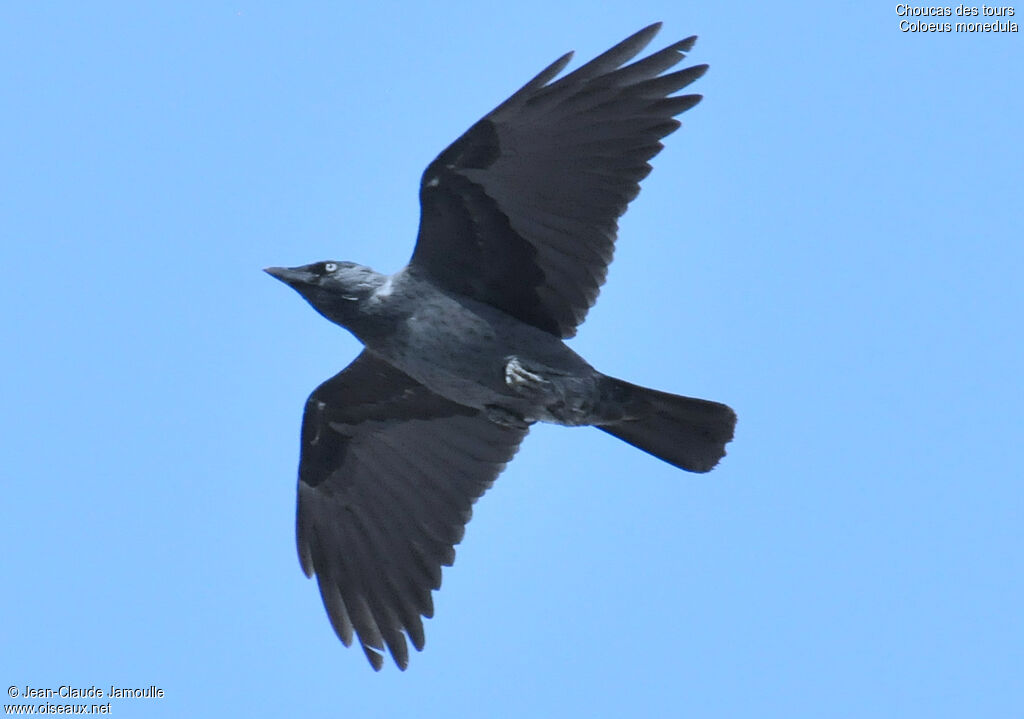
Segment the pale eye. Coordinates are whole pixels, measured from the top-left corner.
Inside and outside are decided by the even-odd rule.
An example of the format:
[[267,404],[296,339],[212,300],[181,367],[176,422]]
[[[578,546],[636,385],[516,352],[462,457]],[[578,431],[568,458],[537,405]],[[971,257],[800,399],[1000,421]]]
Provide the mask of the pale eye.
[[337,268],[337,263],[329,262],[324,265],[325,272],[334,272]]

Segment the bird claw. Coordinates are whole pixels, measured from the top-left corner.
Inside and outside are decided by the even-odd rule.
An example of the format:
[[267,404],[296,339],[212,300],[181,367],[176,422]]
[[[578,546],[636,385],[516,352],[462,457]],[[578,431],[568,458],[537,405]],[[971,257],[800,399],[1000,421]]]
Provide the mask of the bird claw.
[[550,387],[551,383],[538,373],[529,370],[517,357],[513,356],[508,359],[505,368],[505,382],[518,393],[527,396],[537,396],[543,393]]
[[521,430],[525,430],[529,428],[531,423],[526,421],[523,417],[512,411],[497,405],[488,405],[485,408],[488,419],[498,425],[510,429]]

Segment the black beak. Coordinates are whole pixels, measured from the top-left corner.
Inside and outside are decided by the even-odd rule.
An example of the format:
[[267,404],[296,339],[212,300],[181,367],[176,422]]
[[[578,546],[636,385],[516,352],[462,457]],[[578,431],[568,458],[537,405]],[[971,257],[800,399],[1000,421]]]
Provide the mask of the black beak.
[[306,269],[302,268],[269,267],[264,269],[265,272],[292,287],[311,284],[314,278],[313,273]]

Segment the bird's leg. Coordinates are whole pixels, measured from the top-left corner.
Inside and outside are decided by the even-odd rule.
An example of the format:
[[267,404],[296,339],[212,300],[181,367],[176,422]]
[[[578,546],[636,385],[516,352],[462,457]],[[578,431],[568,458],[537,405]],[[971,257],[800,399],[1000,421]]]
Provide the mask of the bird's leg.
[[487,405],[485,408],[487,418],[491,421],[500,426],[510,429],[524,430],[529,428],[531,423],[527,421],[520,415],[510,410],[498,405]]
[[576,376],[538,364],[527,365],[516,356],[509,356],[505,366],[505,383],[518,394],[536,404],[537,412],[536,418],[564,425],[574,425],[589,424],[593,422],[593,413],[600,396],[598,375],[590,376]]
[[552,383],[536,371],[531,371],[515,356],[510,356],[507,361],[504,374],[506,384],[519,394],[527,397],[539,399],[545,395],[550,394],[552,389]]

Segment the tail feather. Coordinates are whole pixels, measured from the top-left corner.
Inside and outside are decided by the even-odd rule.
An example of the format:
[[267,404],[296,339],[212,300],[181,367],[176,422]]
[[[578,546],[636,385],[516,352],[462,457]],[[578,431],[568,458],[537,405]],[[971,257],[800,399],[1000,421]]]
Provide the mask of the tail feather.
[[610,378],[613,382],[615,395],[625,399],[626,414],[623,419],[595,425],[600,429],[658,458],[684,470],[701,473],[710,471],[726,453],[725,446],[733,437],[737,414],[729,407],[717,402],[675,395],[630,384],[621,380]]

